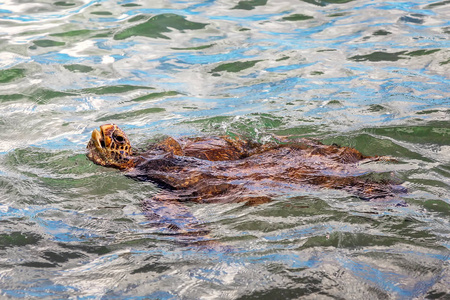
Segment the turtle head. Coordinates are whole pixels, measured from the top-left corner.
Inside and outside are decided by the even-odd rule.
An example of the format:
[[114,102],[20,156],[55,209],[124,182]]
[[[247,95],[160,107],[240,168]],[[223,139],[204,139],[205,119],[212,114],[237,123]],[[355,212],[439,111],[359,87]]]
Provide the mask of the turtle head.
[[117,125],[111,124],[107,124],[100,126],[100,130],[95,129],[92,133],[91,138],[87,146],[87,157],[95,163],[103,166],[119,168],[120,169],[126,169],[131,167],[133,163],[132,155],[133,155],[132,149],[129,140],[125,134]]

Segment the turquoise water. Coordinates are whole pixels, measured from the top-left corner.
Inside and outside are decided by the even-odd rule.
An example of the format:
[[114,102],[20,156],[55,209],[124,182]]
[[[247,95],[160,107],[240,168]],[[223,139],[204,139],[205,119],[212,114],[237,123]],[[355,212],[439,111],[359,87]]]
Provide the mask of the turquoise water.
[[[0,3],[0,292],[2,298],[145,299],[440,299],[450,298],[450,224],[450,100],[449,1],[254,0],[246,1],[15,1]],[[399,198],[409,204],[405,207],[363,201],[343,192],[322,189],[294,191],[263,205],[248,207],[237,204],[188,205],[194,216],[205,223],[216,246],[203,246],[164,234],[148,226],[139,204],[159,191],[152,184],[133,181],[117,171],[97,166],[86,160],[84,150],[93,129],[107,122],[121,126],[139,148],[164,135],[178,136],[191,135],[241,134],[263,142],[275,135],[317,138],[325,142],[352,146],[368,155],[390,155],[399,163],[376,163],[369,168],[395,175],[409,191]]]

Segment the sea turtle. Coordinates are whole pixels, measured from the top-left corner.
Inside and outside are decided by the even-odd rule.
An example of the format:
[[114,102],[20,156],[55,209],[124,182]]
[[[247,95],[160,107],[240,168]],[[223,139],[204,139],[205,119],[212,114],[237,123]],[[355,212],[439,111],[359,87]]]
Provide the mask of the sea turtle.
[[101,125],[99,130],[94,130],[87,146],[87,157],[95,163],[103,166],[121,169],[131,178],[155,183],[161,188],[161,192],[144,203],[145,213],[158,221],[164,220],[175,229],[186,226],[194,219],[181,203],[186,201],[201,202],[244,202],[249,205],[267,202],[275,196],[314,187],[344,190],[365,200],[392,199],[397,196],[399,186],[389,179],[374,179],[373,173],[365,168],[361,168],[361,164],[387,158],[366,156],[355,149],[336,145],[326,145],[312,139],[300,139],[294,140],[280,139],[276,142],[263,144],[238,138],[225,137],[167,138],[161,142],[150,146],[145,152],[136,153],[125,134],[116,124]]

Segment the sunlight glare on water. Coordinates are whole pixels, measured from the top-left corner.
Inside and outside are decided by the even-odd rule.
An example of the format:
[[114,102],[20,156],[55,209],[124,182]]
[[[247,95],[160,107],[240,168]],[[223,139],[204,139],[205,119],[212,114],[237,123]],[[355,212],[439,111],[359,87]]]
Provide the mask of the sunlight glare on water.
[[[450,295],[449,241],[450,191],[450,112],[449,67],[450,1],[255,0],[229,1],[206,0],[116,1],[25,1],[13,0],[0,3],[0,252],[0,292],[2,298],[89,299],[447,299]],[[125,130],[133,144],[141,148],[164,135],[183,136],[238,134],[262,142],[273,140],[273,136],[310,137],[355,148],[367,155],[387,155],[395,158],[397,163],[380,162],[366,167],[396,178],[408,192],[398,198],[405,206],[379,202],[367,202],[340,191],[321,189],[292,191],[258,207],[235,204],[186,204],[194,216],[208,227],[212,242],[167,235],[149,225],[139,203],[159,192],[153,184],[130,180],[118,171],[94,165],[85,158],[85,148],[92,130],[106,123],[115,123]]]

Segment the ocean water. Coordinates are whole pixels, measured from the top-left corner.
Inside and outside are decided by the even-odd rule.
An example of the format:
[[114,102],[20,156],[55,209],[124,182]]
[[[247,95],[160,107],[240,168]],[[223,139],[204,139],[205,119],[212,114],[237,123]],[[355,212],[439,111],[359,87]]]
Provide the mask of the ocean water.
[[[0,297],[7,299],[349,299],[450,299],[450,34],[450,1],[253,0],[59,1],[12,0],[0,2]],[[159,192],[151,183],[133,181],[116,170],[96,166],[85,158],[85,148],[92,130],[105,123],[118,124],[138,148],[166,135],[183,136],[238,134],[263,142],[275,135],[316,138],[325,142],[354,147],[368,155],[389,155],[398,162],[372,164],[370,168],[396,176],[408,192],[398,197],[407,206],[363,201],[339,190],[309,189],[287,193],[269,203],[251,207],[240,204],[186,204],[190,210],[211,232],[206,245],[167,234],[149,226],[139,203]]]

